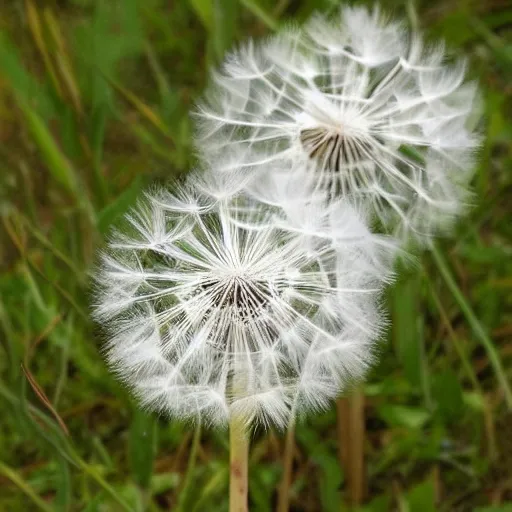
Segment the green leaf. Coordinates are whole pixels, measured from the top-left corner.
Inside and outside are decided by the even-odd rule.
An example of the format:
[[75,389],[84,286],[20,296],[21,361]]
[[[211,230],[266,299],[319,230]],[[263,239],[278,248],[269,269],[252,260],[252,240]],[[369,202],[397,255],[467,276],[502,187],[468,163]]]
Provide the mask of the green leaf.
[[103,148],[108,114],[108,110],[105,104],[99,104],[93,110],[91,114],[91,123],[90,138],[92,142],[92,148],[94,163],[94,174],[96,189],[96,195],[99,199],[101,207],[104,203],[108,195],[108,185],[102,170]]
[[17,471],[4,464],[0,461],[0,475],[9,480],[17,486],[31,501],[36,508],[36,510],[41,510],[44,512],[52,512],[53,508],[36,494],[29,484],[27,483]]
[[157,495],[165,493],[178,487],[181,477],[178,472],[167,472],[159,474],[153,474],[151,480],[150,485],[152,494]]
[[97,494],[92,500],[88,501],[86,507],[85,507],[83,512],[101,512],[102,508],[102,503],[104,499],[104,498],[101,494]]
[[129,453],[131,470],[137,483],[144,488],[148,488],[153,471],[153,465],[156,452],[157,436],[156,421],[154,415],[149,415],[136,407],[134,413],[130,427],[129,440],[129,445],[128,449]]
[[112,97],[110,89],[104,78],[106,76],[115,80],[119,71],[119,63],[124,59],[140,55],[143,50],[144,42],[141,18],[139,11],[141,4],[138,0],[124,0],[120,2],[105,2],[101,1],[94,1],[94,15],[91,22],[77,25],[73,31],[75,51],[80,57],[82,65],[79,69],[80,73],[80,87],[84,96],[92,102],[93,109],[103,105],[112,105]]
[[71,485],[72,487],[70,470],[68,461],[63,457],[57,454],[58,472],[56,480],[57,484],[56,507],[57,510],[67,511],[71,509],[72,500],[71,491],[72,493]]
[[97,227],[101,233],[105,233],[108,229],[111,223],[115,221],[118,217],[126,212],[135,202],[140,193],[142,186],[142,179],[140,175],[137,175],[131,185],[125,190],[109,205],[99,212],[98,216]]
[[340,510],[341,496],[340,490],[342,481],[342,472],[339,462],[334,453],[330,453],[326,450],[312,456],[312,460],[320,467],[320,475],[319,482],[320,500],[322,505],[321,510],[328,512],[337,512]]
[[435,502],[435,488],[431,479],[429,479],[415,487],[407,494],[407,503],[411,512],[421,511],[422,512],[436,512],[437,510]]
[[249,492],[250,494],[250,502],[253,504],[252,509],[262,511],[268,509],[268,504],[272,502],[273,495],[278,484],[280,475],[282,471],[276,464],[271,466],[266,464],[264,465],[259,465],[257,471],[253,471],[250,478]]
[[198,494],[197,499],[192,509],[192,512],[200,512],[208,510],[211,510],[211,502],[213,496],[221,493],[225,494],[228,487],[229,477],[229,469],[225,465],[221,465],[217,463],[212,463],[214,469],[210,471],[211,478],[198,489]]
[[12,90],[20,98],[27,102],[29,101],[36,105],[39,111],[47,114],[52,111],[52,107],[49,95],[42,84],[37,82],[33,76],[27,72],[21,60],[17,49],[8,38],[7,34],[3,31],[0,31],[0,68],[2,76],[6,78]]
[[464,405],[462,389],[457,376],[452,370],[447,370],[441,373],[432,375],[432,392],[433,398],[437,405],[437,409],[443,419],[449,422],[453,421],[459,418],[464,409]]
[[400,362],[403,367],[405,376],[414,387],[420,388],[423,382],[424,374],[422,339],[422,330],[417,323],[423,318],[419,314],[419,289],[420,277],[416,275],[404,277],[398,281],[391,291],[392,301],[392,330],[395,349]]
[[474,512],[512,512],[512,502],[508,502],[503,504],[494,506],[478,507],[474,509]]
[[224,57],[225,52],[231,47],[234,41],[238,22],[238,16],[239,4],[237,0],[213,0],[214,28],[211,41],[213,48],[215,57],[217,61],[221,61]]
[[322,504],[321,510],[328,512],[339,512],[341,504],[341,494],[340,490],[342,482],[342,471],[336,454],[336,450],[331,448],[324,439],[318,436],[315,430],[306,428],[302,425],[298,425],[296,432],[296,440],[302,445],[307,447],[312,461],[318,466],[320,470],[318,480],[321,504]]
[[433,243],[431,250],[435,262],[447,286],[465,317],[475,336],[480,342],[486,351],[491,364],[504,394],[508,409],[512,411],[512,389],[505,371],[499,354],[493,342],[490,338],[487,332],[474,312],[468,301],[458,286],[441,251]]
[[254,0],[241,0],[243,5],[256,17],[270,29],[273,30],[278,30],[278,23],[268,11],[264,8],[258,2]]
[[48,169],[56,181],[66,188],[70,192],[77,195],[77,180],[73,169],[69,161],[61,151],[43,120],[26,102],[20,99],[19,104],[27,122],[28,127]]
[[379,496],[375,498],[368,504],[364,506],[357,509],[357,512],[388,512],[391,508],[391,497],[386,494],[385,495]]
[[380,406],[378,410],[379,414],[389,425],[405,427],[412,429],[417,429],[422,428],[431,416],[427,410],[421,408],[399,405],[385,404]]
[[207,30],[211,31],[213,27],[213,6],[211,0],[189,0],[190,4],[198,16]]
[[199,422],[195,427],[195,431],[189,451],[188,465],[185,473],[176,508],[176,511],[187,511],[191,509],[192,503],[194,503],[196,499],[195,475],[197,456],[201,439],[201,425]]
[[465,392],[463,396],[464,405],[480,413],[482,413],[485,409],[486,405],[484,396],[478,392]]

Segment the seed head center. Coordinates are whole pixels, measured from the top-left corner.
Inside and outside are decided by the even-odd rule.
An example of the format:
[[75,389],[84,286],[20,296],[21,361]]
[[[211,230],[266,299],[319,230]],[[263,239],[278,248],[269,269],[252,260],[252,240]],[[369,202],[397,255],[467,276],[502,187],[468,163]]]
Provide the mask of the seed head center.
[[334,128],[320,126],[320,127],[301,129],[299,138],[303,148],[311,159],[316,160],[322,167],[334,172],[340,172],[344,169],[352,167],[362,160],[367,160],[371,149],[371,144],[362,138],[352,134],[348,134],[342,127]]
[[272,297],[272,287],[267,283],[263,281],[259,281],[240,276],[233,276],[225,279],[212,280],[201,286],[202,290],[206,292],[210,295],[212,303],[217,307],[231,310],[234,315],[241,318],[247,318],[256,314],[262,309],[266,308]]

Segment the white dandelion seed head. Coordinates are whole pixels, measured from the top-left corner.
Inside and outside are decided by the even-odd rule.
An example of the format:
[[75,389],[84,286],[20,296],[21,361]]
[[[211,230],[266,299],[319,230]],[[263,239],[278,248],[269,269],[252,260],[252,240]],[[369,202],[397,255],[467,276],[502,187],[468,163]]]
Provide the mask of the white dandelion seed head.
[[[126,216],[124,224],[112,233],[96,275],[95,318],[106,328],[106,354],[109,364],[145,406],[174,417],[223,425],[235,414],[249,423],[253,422],[284,427],[293,415],[324,407],[352,379],[361,377],[372,360],[374,347],[382,326],[379,298],[383,280],[382,268],[373,259],[384,265],[384,258],[377,257],[384,237],[372,238],[357,211],[346,206],[335,215],[329,215],[329,208],[320,210],[322,230],[315,235],[290,223],[290,216],[280,208],[237,193],[236,197],[219,199],[217,192],[209,195],[204,187],[206,177],[194,176],[173,193],[154,189]],[[305,238],[317,238],[304,250]]]
[[478,86],[466,80],[466,63],[462,60],[448,60],[443,45],[425,45],[420,34],[408,30],[403,23],[391,21],[379,8],[343,7],[335,19],[316,16],[302,29],[290,28],[261,43],[251,42],[229,55],[222,70],[214,74],[204,101],[197,109],[197,146],[208,160],[228,150],[260,152],[263,167],[283,159],[309,166],[317,187],[327,191],[332,199],[340,195],[371,203],[372,216],[382,222],[384,231],[421,242],[438,231],[448,229],[467,198],[467,189],[474,167],[474,155],[480,141],[474,127],[479,117]]

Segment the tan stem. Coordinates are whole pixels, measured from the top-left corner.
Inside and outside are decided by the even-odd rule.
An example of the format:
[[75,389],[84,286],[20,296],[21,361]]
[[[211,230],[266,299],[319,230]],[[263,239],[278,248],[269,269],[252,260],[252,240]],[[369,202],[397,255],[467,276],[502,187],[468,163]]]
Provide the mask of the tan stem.
[[279,489],[277,509],[277,512],[288,512],[290,499],[290,489],[292,478],[292,472],[293,458],[295,447],[295,425],[292,421],[286,433],[283,462],[283,473]]
[[248,512],[248,456],[249,442],[246,430],[243,423],[238,418],[233,418],[230,422],[230,480],[229,503],[229,512]]
[[364,452],[365,425],[364,404],[364,395],[361,389],[355,389],[350,396],[340,398],[337,402],[339,446],[341,463],[345,474],[348,493],[348,500],[351,506],[358,506],[363,502],[366,484],[365,479]]

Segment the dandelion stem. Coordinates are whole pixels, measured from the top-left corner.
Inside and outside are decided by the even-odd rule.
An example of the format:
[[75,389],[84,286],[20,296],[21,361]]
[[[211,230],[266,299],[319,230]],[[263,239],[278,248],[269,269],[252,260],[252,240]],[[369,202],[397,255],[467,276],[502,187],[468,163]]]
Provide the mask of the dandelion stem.
[[288,428],[286,435],[285,442],[283,462],[283,473],[279,490],[277,510],[279,512],[288,512],[290,499],[290,489],[292,478],[292,474],[293,456],[295,448],[295,423],[293,420]]
[[229,512],[248,512],[248,450],[249,444],[246,430],[243,423],[239,418],[235,417],[230,420],[230,491],[229,500],[230,498]]
[[364,425],[364,394],[362,389],[354,389],[351,395],[338,399],[337,404],[338,427],[340,459],[345,475],[348,497],[349,506],[356,507],[360,506],[364,498],[365,484],[364,451],[365,423]]

